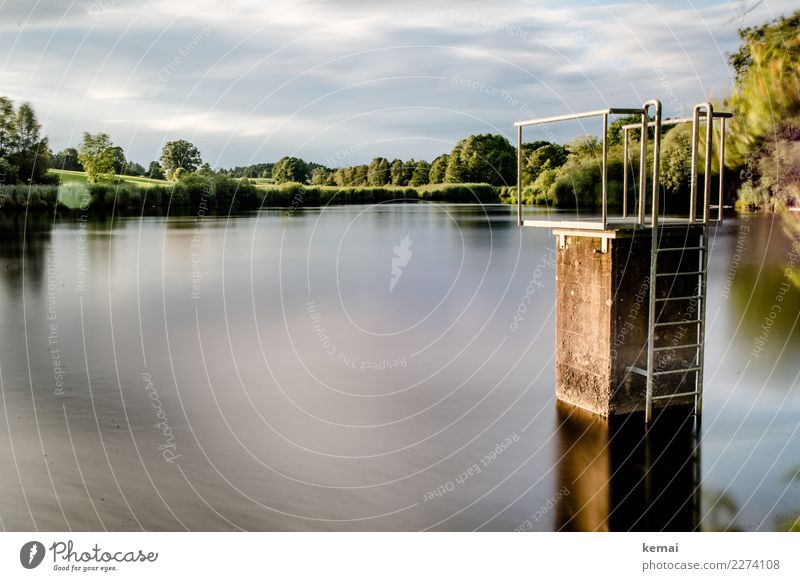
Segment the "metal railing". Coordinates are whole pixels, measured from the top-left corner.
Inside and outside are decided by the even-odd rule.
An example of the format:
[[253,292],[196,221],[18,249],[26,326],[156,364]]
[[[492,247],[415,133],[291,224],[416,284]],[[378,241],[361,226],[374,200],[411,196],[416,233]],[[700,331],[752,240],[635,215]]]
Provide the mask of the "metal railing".
[[[715,221],[722,222],[723,216],[724,174],[726,119],[731,118],[733,113],[713,111],[713,107],[709,102],[695,105],[692,117],[661,120],[661,127],[692,123],[692,141],[689,222],[696,222],[697,184],[697,166],[699,123],[708,119],[707,111],[711,111],[712,122],[707,124],[706,131],[704,195],[704,202],[710,195],[711,188],[710,179],[711,173],[710,169],[713,150],[713,119],[720,119],[718,158],[719,162],[719,179],[717,211],[717,217]],[[623,217],[628,217],[629,178],[629,131],[643,128],[640,124],[636,123],[623,126]],[[644,205],[643,190],[640,177],[638,212],[641,218]],[[704,203],[704,223],[710,220],[709,210],[712,208]],[[649,121],[648,128],[656,125],[655,121]],[[634,187],[634,198],[637,192]]]
[[609,108],[598,110],[523,121],[515,123],[518,138],[517,157],[517,199],[518,221],[519,225],[523,226],[521,201],[522,195],[522,156],[523,128],[530,126],[602,116],[603,133],[602,146],[602,226],[604,230],[607,226],[608,168],[608,150],[607,146],[608,122],[609,115],[625,115],[638,114],[647,115],[644,109],[619,108]]
[[[720,119],[719,148],[719,188],[716,221],[722,221],[723,211],[725,139],[725,120],[733,116],[729,112],[714,112],[712,105],[708,102],[695,105],[692,118],[661,120],[662,110],[660,101],[653,99],[644,103],[641,108],[610,108],[523,121],[515,123],[517,130],[517,218],[520,226],[524,225],[522,207],[523,128],[538,125],[597,117],[602,117],[601,220],[601,229],[606,231],[608,224],[608,118],[612,115],[641,115],[641,122],[623,126],[623,180],[622,219],[628,219],[629,177],[629,130],[640,129],[640,153],[638,199],[634,226],[647,226],[647,201],[645,196],[648,176],[646,160],[648,151],[649,128],[653,128],[653,164],[651,174],[651,212],[649,218],[650,226],[657,228],[659,217],[661,127],[692,122],[692,140],[690,194],[690,207],[687,222],[694,223],[697,219],[698,138],[701,121],[706,121],[703,207],[703,223],[710,221],[711,165],[713,149],[713,119]],[[653,109],[652,119],[648,112]],[[634,187],[634,198],[637,193]]]

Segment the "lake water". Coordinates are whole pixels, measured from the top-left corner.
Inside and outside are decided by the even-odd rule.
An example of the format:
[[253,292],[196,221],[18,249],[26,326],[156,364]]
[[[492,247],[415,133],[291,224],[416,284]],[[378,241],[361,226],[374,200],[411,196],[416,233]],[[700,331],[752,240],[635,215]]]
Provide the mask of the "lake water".
[[[714,232],[710,264],[704,411],[698,451],[695,432],[679,419],[644,438],[640,416],[609,423],[557,405],[554,396],[554,239],[547,230],[516,228],[514,209],[501,206],[406,204],[269,211],[236,218],[166,218],[64,219],[0,216],[0,300],[3,306],[0,333],[0,528],[7,530],[616,530],[624,529],[785,530],[800,516],[799,294],[793,289],[780,293],[792,246],[777,217],[732,218]],[[759,336],[764,350],[753,352]]]

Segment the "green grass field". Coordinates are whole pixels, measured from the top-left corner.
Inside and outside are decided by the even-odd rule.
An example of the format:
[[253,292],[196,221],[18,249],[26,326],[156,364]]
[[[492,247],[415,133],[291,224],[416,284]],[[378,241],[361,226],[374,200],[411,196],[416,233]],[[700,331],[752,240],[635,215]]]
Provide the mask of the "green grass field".
[[[122,184],[129,183],[143,188],[147,188],[155,186],[167,186],[171,184],[165,180],[161,180],[142,177],[116,175],[111,183],[114,184]],[[83,172],[66,170],[50,169],[49,173],[59,176],[62,185],[73,183],[87,183],[87,175]]]

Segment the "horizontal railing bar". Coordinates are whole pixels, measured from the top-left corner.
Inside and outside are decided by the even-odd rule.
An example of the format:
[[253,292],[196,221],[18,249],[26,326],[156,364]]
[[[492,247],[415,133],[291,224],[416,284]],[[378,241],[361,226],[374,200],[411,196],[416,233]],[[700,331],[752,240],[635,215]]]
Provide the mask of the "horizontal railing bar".
[[657,248],[657,252],[675,251],[694,250],[705,250],[705,247],[701,246],[694,246],[692,247],[673,247]]
[[517,122],[513,125],[516,127],[521,127],[548,123],[580,119],[604,115],[623,114],[643,114],[643,109],[614,108],[613,108],[555,116],[538,119],[533,119]]
[[683,300],[700,299],[704,298],[700,295],[695,295],[691,296],[684,296],[670,297],[670,296],[662,298],[656,298],[656,302],[674,301]]
[[686,272],[678,272],[656,273],[656,277],[678,276],[693,275],[700,275],[704,274],[704,271],[688,271]]
[[683,321],[677,321],[661,322],[657,322],[653,325],[656,327],[670,326],[683,325],[689,325],[698,324],[702,322],[699,320],[687,320]]
[[680,397],[684,397],[688,396],[699,395],[699,392],[695,391],[691,392],[686,392],[657,396],[653,396],[652,400],[659,400],[675,398]]
[[696,366],[694,367],[684,368],[672,370],[654,372],[653,375],[656,376],[668,375],[682,373],[689,373],[699,371],[703,368]]
[[654,348],[654,351],[659,352],[663,351],[676,350],[692,348],[697,348],[701,346],[700,342],[693,344],[688,344],[682,345],[668,346],[658,347]]
[[[686,117],[682,118],[678,118],[662,120],[661,125],[664,126],[675,125],[683,123],[690,123],[694,120],[690,117]],[[734,114],[727,112],[714,112],[713,117],[716,118],[732,118]],[[634,123],[633,124],[623,125],[622,130],[641,129],[641,123]],[[706,116],[704,111],[700,111],[700,116],[703,120]],[[656,123],[652,121],[648,123],[648,127],[653,127]]]

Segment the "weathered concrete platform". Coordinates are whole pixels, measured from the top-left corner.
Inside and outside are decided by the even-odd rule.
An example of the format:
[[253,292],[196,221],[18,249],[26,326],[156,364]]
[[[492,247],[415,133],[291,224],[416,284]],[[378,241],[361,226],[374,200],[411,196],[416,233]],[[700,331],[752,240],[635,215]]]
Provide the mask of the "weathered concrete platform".
[[[562,222],[553,232],[559,237],[556,273],[556,395],[560,400],[603,416],[608,416],[645,411],[646,378],[630,371],[630,367],[647,368],[648,312],[650,284],[651,230],[625,228],[595,232],[565,228]],[[658,378],[655,388],[656,395],[691,391],[696,377],[694,372],[682,373],[681,369],[691,368],[696,349],[676,347],[698,343],[698,325],[676,325],[659,327],[656,333],[656,370],[676,372]],[[690,275],[659,278],[656,286],[660,320],[685,321],[698,319],[697,278]],[[690,249],[699,245],[702,226],[685,224],[662,227],[659,231],[659,246],[664,247],[687,247],[688,251],[670,252],[659,256],[659,272],[693,272],[698,270],[699,253]],[[660,401],[660,406],[692,405],[694,401],[691,396]],[[667,296],[674,297],[672,301],[663,301]]]

